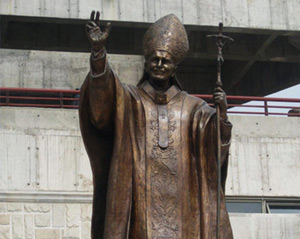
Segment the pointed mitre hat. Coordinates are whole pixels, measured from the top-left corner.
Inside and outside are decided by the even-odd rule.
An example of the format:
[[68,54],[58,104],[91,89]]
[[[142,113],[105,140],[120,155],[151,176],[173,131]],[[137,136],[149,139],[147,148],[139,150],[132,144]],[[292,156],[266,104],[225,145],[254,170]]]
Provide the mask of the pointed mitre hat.
[[157,50],[161,50],[166,51],[172,55],[175,61],[176,66],[184,57],[187,53],[189,46],[187,34],[183,25],[180,21],[174,14],[170,14],[161,18],[149,27],[144,36],[143,43],[143,49],[145,60],[150,56],[150,54]]

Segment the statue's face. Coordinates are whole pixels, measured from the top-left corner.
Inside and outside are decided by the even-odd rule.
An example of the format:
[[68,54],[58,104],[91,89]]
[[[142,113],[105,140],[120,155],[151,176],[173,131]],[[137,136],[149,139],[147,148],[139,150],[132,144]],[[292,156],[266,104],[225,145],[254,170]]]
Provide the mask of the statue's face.
[[175,69],[176,67],[172,59],[172,55],[165,51],[157,50],[159,51],[154,51],[148,58],[146,61],[145,68],[150,77],[151,78],[156,81],[166,81],[175,73]]

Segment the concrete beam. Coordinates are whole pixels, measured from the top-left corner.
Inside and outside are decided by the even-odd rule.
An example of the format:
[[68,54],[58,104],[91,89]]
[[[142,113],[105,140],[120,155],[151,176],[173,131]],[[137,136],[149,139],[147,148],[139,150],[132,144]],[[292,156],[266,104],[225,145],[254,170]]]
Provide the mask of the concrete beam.
[[[51,89],[75,89],[80,87],[85,77],[89,70],[89,53],[78,53],[47,51],[22,50],[0,49],[0,87],[48,88]],[[228,94],[252,95],[264,95],[272,93],[286,87],[294,85],[300,82],[299,73],[299,63],[273,62],[267,62],[257,61],[245,76],[237,88],[231,91],[226,90]],[[189,56],[178,66],[177,75],[185,90],[191,93],[211,93],[214,86],[216,75],[216,55],[211,53],[195,53],[199,58],[190,58]],[[144,56],[130,55],[123,55],[109,54],[109,61],[112,68],[122,81],[128,84],[136,85],[143,73]],[[223,69],[223,80],[225,87],[229,85],[232,78],[232,73],[242,69],[246,61],[229,60],[236,58],[232,58],[226,53],[233,51],[225,49],[224,55],[225,61]],[[236,51],[242,48],[237,47]]]
[[88,19],[91,11],[96,10],[101,11],[101,19],[134,22],[152,22],[167,14],[174,13],[186,24],[194,25],[213,26],[217,26],[219,21],[223,21],[224,25],[228,27],[269,29],[278,30],[287,30],[296,31],[300,30],[299,19],[300,6],[297,0],[282,1],[272,0],[254,0],[250,1],[246,0],[235,1],[229,0],[214,1],[204,0],[167,0],[163,1],[143,0],[124,0],[120,1],[112,0],[113,1],[101,0],[76,1],[68,0],[46,0],[18,1],[9,0],[0,2],[0,14],[6,15],[33,16],[61,18],[65,18]]
[[[89,70],[89,53],[77,53],[57,52],[41,51],[19,50],[0,49],[0,87],[40,88],[59,89],[73,89],[80,88]],[[143,56],[116,55],[110,54],[109,57],[109,61],[111,66],[123,82],[135,85],[141,77],[143,70]]]

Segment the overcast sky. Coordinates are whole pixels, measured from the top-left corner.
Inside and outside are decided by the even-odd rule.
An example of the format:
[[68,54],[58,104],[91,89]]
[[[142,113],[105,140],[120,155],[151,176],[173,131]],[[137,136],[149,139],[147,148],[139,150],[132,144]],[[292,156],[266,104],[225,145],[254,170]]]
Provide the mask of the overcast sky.
[[300,84],[299,83],[298,85],[288,88],[272,94],[270,95],[267,96],[269,97],[278,97],[282,98],[280,97],[287,98],[300,98]]

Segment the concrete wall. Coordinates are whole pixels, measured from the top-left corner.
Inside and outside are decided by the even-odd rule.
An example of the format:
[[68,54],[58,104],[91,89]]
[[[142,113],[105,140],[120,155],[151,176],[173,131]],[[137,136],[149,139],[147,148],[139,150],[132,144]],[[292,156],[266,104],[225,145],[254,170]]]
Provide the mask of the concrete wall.
[[[4,49],[0,49],[0,87],[11,87],[34,88],[61,89],[75,89],[80,87],[89,70],[89,53],[52,52],[48,51],[18,50]],[[143,56],[123,55],[109,55],[109,63],[114,71],[119,77],[122,80],[126,79],[126,83],[136,85],[143,72]]]
[[295,182],[300,182],[300,130],[300,118],[275,117],[233,116],[229,116],[234,125],[232,143],[230,151],[230,160],[227,185],[227,194],[232,195],[273,196],[300,196],[300,184]]
[[85,1],[79,0],[36,0],[26,1],[6,0],[0,2],[0,14],[65,18],[88,19],[90,14],[91,10],[100,10],[102,13],[101,18],[108,20],[130,21],[137,22],[152,22],[165,15],[171,13],[175,14],[186,24],[216,26],[220,20],[228,27],[255,28],[269,29],[296,30],[300,29],[299,17],[300,5],[298,0],[279,1],[277,0],[225,0],[218,1],[200,0],[104,0],[89,0]]
[[281,214],[273,215],[275,214],[231,214],[230,219],[234,234],[234,239],[296,239],[300,237],[300,215],[298,214],[285,215]]
[[0,203],[0,239],[68,239],[90,239],[91,216],[92,206],[91,204],[56,203],[52,204],[40,203]]
[[[0,203],[0,239],[7,239],[90,239],[91,213],[92,210],[91,203],[23,203]],[[231,214],[230,217],[235,239],[298,239],[300,235],[300,215],[284,215],[256,214]]]
[[0,187],[2,191],[12,191],[16,190],[25,191],[70,191],[74,192],[81,191],[92,191],[91,172],[89,162],[81,138],[79,130],[77,110],[66,110],[23,108],[1,108],[0,118],[1,131],[0,152],[2,152],[0,168]]
[[[77,110],[73,110],[1,107],[0,112],[0,132],[1,136],[0,147],[2,154],[0,168],[0,189],[10,191],[18,190],[27,191],[70,191],[75,192],[91,191],[91,175],[89,162],[83,146],[79,130]],[[227,185],[226,191],[227,195],[242,196],[295,196],[300,197],[300,185],[295,183],[300,181],[300,130],[294,130],[300,128],[300,118],[274,117],[229,116],[234,125]]]
[[[92,185],[90,165],[81,138],[79,130],[77,110],[48,109],[1,107],[0,113],[0,178],[0,238],[45,238],[45,235],[54,235],[50,238],[89,238],[88,233],[90,226],[90,217],[92,197]],[[300,197],[299,175],[300,147],[300,131],[300,118],[229,116],[234,125],[227,185],[226,194],[230,196],[281,196]],[[236,239],[251,239],[264,238],[269,239],[284,238],[295,239],[300,237],[300,215],[248,214],[231,214],[230,217]]]

